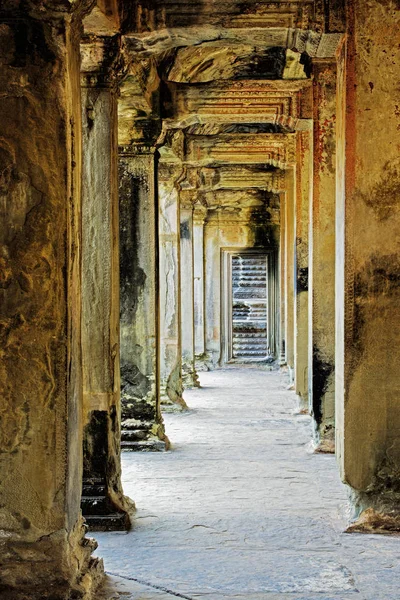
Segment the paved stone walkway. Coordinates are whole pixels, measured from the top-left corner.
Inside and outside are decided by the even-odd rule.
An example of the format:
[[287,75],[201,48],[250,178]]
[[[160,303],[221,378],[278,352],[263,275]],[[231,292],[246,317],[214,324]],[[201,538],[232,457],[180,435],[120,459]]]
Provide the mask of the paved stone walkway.
[[128,533],[95,534],[99,544],[98,554],[104,557],[106,570],[113,574],[100,598],[120,600],[171,600],[175,598],[218,600],[398,600],[400,596],[400,537],[342,533],[346,523],[346,490],[339,480],[334,456],[312,454],[309,449],[310,417],[295,414],[295,393],[286,390],[285,374],[252,368],[229,368],[201,374],[202,389],[185,392],[185,397],[192,410],[185,414],[169,414],[165,416],[167,432],[174,446],[170,453],[123,454],[124,490],[136,502],[138,510],[134,529]]

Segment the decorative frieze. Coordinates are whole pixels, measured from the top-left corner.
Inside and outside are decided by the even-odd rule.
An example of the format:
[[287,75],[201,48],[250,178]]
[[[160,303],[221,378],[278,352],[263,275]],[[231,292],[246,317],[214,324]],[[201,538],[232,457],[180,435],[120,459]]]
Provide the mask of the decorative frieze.
[[187,162],[193,165],[227,164],[258,164],[271,165],[284,169],[291,165],[295,164],[295,134],[258,134],[254,135],[238,134],[234,135],[222,134],[215,139],[209,136],[188,136],[186,144]]
[[149,31],[188,27],[194,23],[200,26],[213,26],[223,27],[228,25],[233,28],[299,27],[305,29],[323,21],[324,16],[323,7],[316,4],[314,0],[269,1],[265,0],[225,0],[218,4],[218,10],[216,10],[215,3],[210,0],[206,1],[195,0],[190,2],[186,0],[158,0],[149,7],[149,3],[139,2],[132,23],[136,31],[145,33]]
[[299,116],[299,101],[298,92],[300,88],[311,84],[308,80],[302,81],[289,85],[282,81],[282,87],[266,82],[259,81],[243,82],[227,85],[210,86],[206,84],[197,86],[187,86],[179,84],[169,84],[171,115],[175,123],[196,114],[197,122],[226,122],[238,121],[254,123],[261,122],[277,123],[293,129]]

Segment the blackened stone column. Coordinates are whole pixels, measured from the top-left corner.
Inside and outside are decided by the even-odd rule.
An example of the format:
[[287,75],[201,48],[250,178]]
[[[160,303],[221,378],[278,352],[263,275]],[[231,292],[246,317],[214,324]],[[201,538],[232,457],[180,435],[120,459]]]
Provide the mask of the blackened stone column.
[[336,108],[336,63],[326,59],[313,59],[314,158],[313,179],[313,199],[310,217],[310,290],[309,393],[310,411],[313,418],[316,450],[326,452],[334,452],[335,376],[335,197],[336,162],[335,157],[336,136],[335,132]]
[[181,283],[181,328],[182,350],[182,378],[184,389],[188,388],[199,387],[199,382],[195,366],[194,325],[194,275],[193,222],[193,204],[189,201],[185,202],[181,201],[180,208],[180,261]]
[[180,410],[188,408],[183,397],[181,323],[180,254],[180,213],[179,180],[183,173],[182,167],[179,161],[174,163],[160,161],[158,167],[159,219],[159,262],[160,318],[159,322],[160,330],[160,370],[161,400],[164,410]]
[[[119,310],[118,160],[116,67],[112,67],[110,58],[113,54],[118,61],[118,39],[92,40],[81,45],[82,71],[83,166],[82,177],[82,347],[84,407],[84,459],[82,511],[91,530],[127,529],[130,524],[128,513],[134,507],[123,495],[121,480],[120,449],[121,441],[120,418]],[[103,69],[99,57],[105,57],[108,67]],[[91,64],[93,55],[97,59],[96,64]]]
[[[1,596],[12,600],[81,597],[94,590],[102,575],[102,561],[89,557],[97,543],[84,538],[85,528],[80,509],[82,482],[82,376],[81,351],[81,115],[79,43],[81,23],[70,7],[67,13],[66,3],[52,2],[53,11],[34,12],[33,3],[24,5],[24,15],[19,14],[13,1],[2,3],[0,22],[0,95],[1,99],[0,144],[1,199],[0,230],[1,281],[0,286],[1,328],[0,354],[1,422],[0,503],[1,509],[2,549],[0,554]],[[81,9],[83,3],[77,2],[74,8]]]
[[165,450],[168,446],[168,440],[165,435],[160,408],[160,395],[158,369],[159,336],[158,326],[158,213],[155,174],[155,154],[152,148],[144,146],[120,148],[119,165],[120,237],[120,272],[121,286],[120,290],[121,388],[122,416],[122,450]]
[[[343,479],[351,488],[356,513],[369,508],[357,525],[359,529],[399,529],[400,501],[400,444],[399,373],[400,331],[400,257],[399,253],[400,225],[399,195],[400,183],[399,147],[400,143],[399,113],[394,107],[398,101],[398,89],[400,13],[390,1],[368,3],[357,0],[348,4],[348,35],[347,48],[343,47],[338,66],[336,235],[336,349],[335,372],[336,412],[336,451]],[[382,519],[378,513],[385,513],[387,520]]]

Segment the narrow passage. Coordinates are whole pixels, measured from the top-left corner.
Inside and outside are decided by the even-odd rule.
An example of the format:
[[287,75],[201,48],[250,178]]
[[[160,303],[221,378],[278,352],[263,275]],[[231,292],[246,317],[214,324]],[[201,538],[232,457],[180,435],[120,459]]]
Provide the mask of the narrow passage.
[[201,374],[202,388],[184,392],[191,412],[165,415],[167,433],[173,443],[173,451],[165,453],[123,453],[123,477],[125,493],[134,499],[138,508],[134,528],[130,533],[96,533],[99,544],[98,554],[104,558],[106,571],[112,574],[103,598],[131,600],[171,600],[178,598],[221,600],[395,600],[399,598],[398,585],[400,574],[400,541],[398,537],[345,534],[347,502],[345,488],[340,482],[334,455],[313,455],[309,448],[311,422],[308,416],[295,414],[296,402],[294,392],[288,391],[285,373],[250,368],[228,368]]

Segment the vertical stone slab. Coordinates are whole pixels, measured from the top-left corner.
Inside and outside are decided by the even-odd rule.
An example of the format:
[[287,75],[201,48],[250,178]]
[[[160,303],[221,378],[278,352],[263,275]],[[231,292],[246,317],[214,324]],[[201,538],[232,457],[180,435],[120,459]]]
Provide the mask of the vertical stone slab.
[[186,409],[187,405],[183,398],[181,324],[180,320],[181,310],[180,267],[180,214],[179,179],[182,174],[182,167],[180,163],[169,163],[160,161],[158,173],[159,211],[159,267],[160,315],[160,378],[161,400],[164,410],[179,410]]
[[195,362],[197,370],[208,370],[205,345],[205,276],[204,253],[204,225],[207,213],[207,209],[203,204],[196,202],[193,209],[193,231],[194,279],[194,311],[195,343]]
[[286,179],[287,189],[285,201],[285,342],[286,362],[289,369],[290,382],[294,382],[295,352],[295,336],[294,332],[295,322],[295,257],[295,197],[296,192],[295,187],[295,177],[294,168],[289,168],[286,173]]
[[158,326],[158,232],[157,195],[155,180],[155,158],[153,149],[145,147],[124,147],[120,149],[119,166],[120,238],[120,313],[122,434],[122,450],[164,450],[168,444],[160,410],[158,362],[159,339]]
[[336,235],[336,350],[335,372],[336,400],[336,450],[343,480],[352,487],[357,510],[372,508],[398,517],[400,504],[399,466],[400,462],[399,360],[400,336],[400,264],[398,246],[400,235],[400,213],[399,209],[400,175],[399,153],[400,139],[400,114],[398,108],[398,92],[400,12],[393,1],[367,2],[356,0],[348,5],[348,43],[342,49],[338,65],[338,85]]
[[328,59],[313,59],[314,160],[313,181],[313,201],[310,214],[310,297],[309,362],[310,366],[309,381],[309,393],[310,411],[314,421],[315,442],[319,451],[334,452],[335,372],[334,361],[335,347],[335,212],[336,166],[335,162],[336,124],[336,62]]
[[[205,266],[205,328],[206,350],[207,361],[211,369],[219,366],[221,359],[221,336],[223,323],[221,316],[221,301],[226,303],[230,300],[225,294],[221,286],[221,247],[225,246],[225,235],[226,231],[224,219],[220,214],[219,210],[208,211],[208,217],[205,226],[204,256]],[[240,231],[240,226],[235,223],[234,227]]]
[[280,357],[279,362],[281,366],[286,365],[286,241],[285,243],[286,235],[286,193],[280,193],[280,215],[279,250],[279,280],[280,302]]
[[308,412],[308,279],[309,263],[308,250],[309,242],[308,237],[310,206],[311,200],[312,156],[311,135],[309,131],[302,131],[297,133],[297,156],[296,179],[296,240],[295,273],[295,390],[299,398],[299,407],[302,412]]
[[2,108],[0,127],[1,216],[0,231],[1,282],[0,287],[0,385],[1,389],[0,426],[0,527],[3,532],[0,564],[3,598],[30,599],[80,597],[94,587],[101,570],[101,561],[89,557],[96,543],[84,539],[85,531],[80,511],[82,474],[81,265],[81,118],[79,41],[80,23],[74,14],[64,12],[61,5],[46,22],[47,11],[31,17],[27,7],[22,17],[12,4],[10,11],[3,3],[0,30],[0,92]]
[[192,204],[183,204],[181,201],[180,212],[180,254],[181,258],[180,262],[181,274],[181,327],[182,349],[182,376],[184,388],[200,387],[195,365],[194,326],[194,260],[193,237],[193,208]]
[[[82,182],[82,345],[84,420],[84,459],[82,511],[91,530],[126,529],[130,523],[127,511],[131,507],[123,494],[121,480],[120,447],[121,443],[120,414],[119,308],[118,155],[117,126],[117,91],[113,83],[113,73],[100,70],[83,72],[82,81],[83,161]],[[101,42],[97,46],[100,52],[107,52],[108,61],[112,50],[109,44]],[[93,47],[92,43],[89,48],[82,45],[83,67],[89,68],[85,63],[85,54]]]

